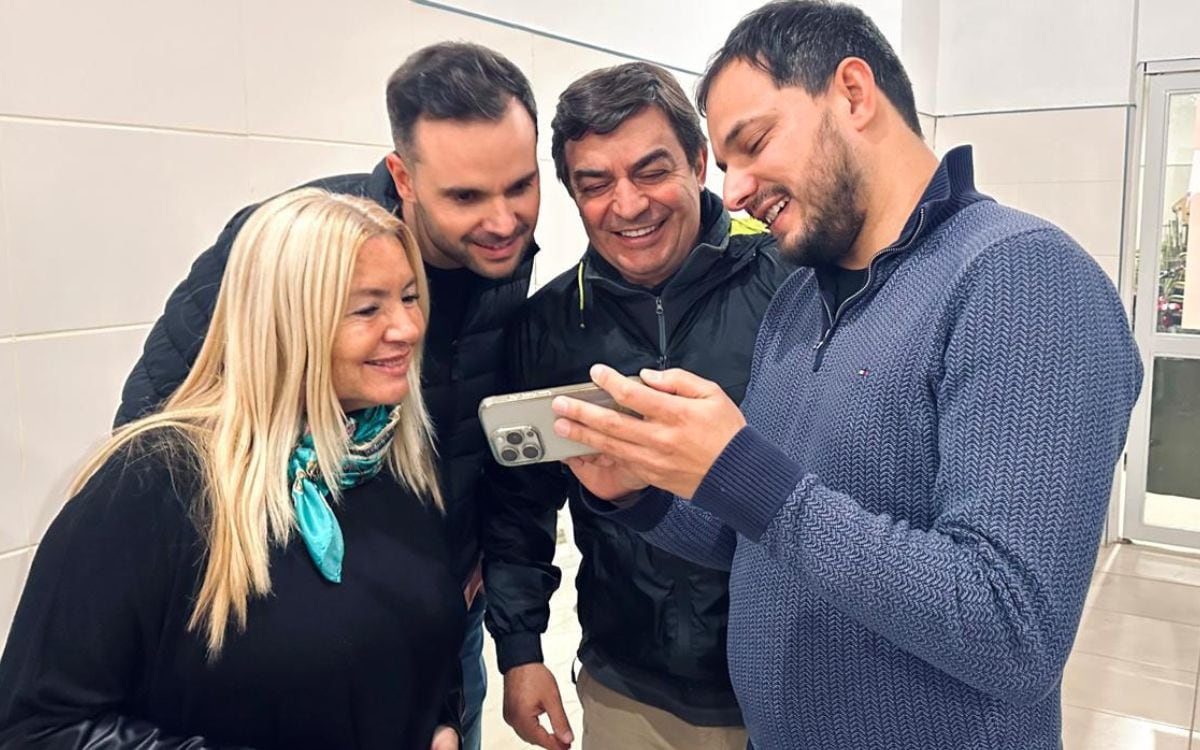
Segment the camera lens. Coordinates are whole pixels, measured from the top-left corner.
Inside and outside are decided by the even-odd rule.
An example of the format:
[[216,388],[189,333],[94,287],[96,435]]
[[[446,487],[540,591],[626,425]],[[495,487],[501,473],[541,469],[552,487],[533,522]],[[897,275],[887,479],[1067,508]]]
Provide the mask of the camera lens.
[[507,442],[513,445],[516,445],[521,443],[523,439],[521,434],[518,432],[509,432],[506,436]]
[[523,455],[528,459],[538,459],[541,455],[541,451],[536,445],[526,445],[522,450]]
[[501,450],[501,457],[506,461],[512,462],[518,460],[519,456],[518,452],[515,449],[507,447]]

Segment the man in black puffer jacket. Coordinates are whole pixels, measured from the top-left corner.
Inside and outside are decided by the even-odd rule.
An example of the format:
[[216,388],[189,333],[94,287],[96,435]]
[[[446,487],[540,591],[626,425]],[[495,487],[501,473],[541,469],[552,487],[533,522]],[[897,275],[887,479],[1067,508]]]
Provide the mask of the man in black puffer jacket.
[[[758,326],[775,291],[791,270],[781,263],[770,235],[741,233],[717,196],[702,189],[708,152],[697,114],[670,73],[646,63],[631,63],[591,73],[569,86],[557,103],[552,150],[558,175],[576,201],[591,243],[578,265],[533,295],[510,334],[510,387],[522,391],[587,381],[589,366],[600,361],[630,375],[644,368],[684,367],[719,383],[735,401],[743,398]],[[725,641],[728,609],[728,573],[706,569],[653,547],[623,526],[595,514],[579,501],[579,485],[560,463],[496,470],[496,498],[485,531],[485,580],[489,595],[488,626],[497,642],[499,667],[505,674],[505,718],[526,741],[558,750],[572,740],[554,678],[541,663],[540,635],[547,627],[550,597],[562,576],[553,563],[556,512],[567,497],[582,559],[576,583],[583,640],[578,653],[584,669],[579,679],[586,750],[630,748],[745,748],[746,736],[726,665]],[[554,736],[537,726],[538,713],[549,713]]]
[[[331,177],[308,183],[329,191],[368,197],[403,219],[417,238],[430,282],[431,314],[424,344],[423,391],[433,423],[446,511],[450,554],[470,602],[479,587],[479,509],[483,501],[482,465],[490,460],[475,409],[482,398],[500,391],[504,327],[526,299],[535,249],[532,238],[541,201],[536,154],[536,108],[526,77],[503,56],[478,45],[451,43],[431,46],[414,53],[388,80],[387,103],[396,151],[386,156],[371,173]],[[124,388],[117,425],[133,420],[165,401],[188,374],[208,327],[233,238],[256,205],[236,213],[212,246],[195,261],[187,278],[173,292]],[[486,683],[481,658],[483,596],[475,599],[462,652],[466,707],[463,749],[480,748],[478,718]]]

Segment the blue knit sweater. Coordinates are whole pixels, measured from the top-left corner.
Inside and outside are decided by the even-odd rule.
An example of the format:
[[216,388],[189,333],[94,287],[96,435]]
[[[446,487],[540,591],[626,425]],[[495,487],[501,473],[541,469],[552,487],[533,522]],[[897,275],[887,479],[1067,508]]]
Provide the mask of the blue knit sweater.
[[1117,293],[1098,265],[1065,233],[1044,221],[1004,207],[974,191],[969,147],[948,153],[898,242],[874,260],[864,290],[831,314],[812,270],[800,269],[780,288],[759,333],[749,389],[742,407],[749,423],[722,453],[690,504],[655,491],[616,515],[661,546],[702,563],[732,570],[729,657],[733,683],[755,747],[824,750],[1037,750],[1060,747],[1060,679],[1079,621],[1128,418],[1142,382],[1141,364]]

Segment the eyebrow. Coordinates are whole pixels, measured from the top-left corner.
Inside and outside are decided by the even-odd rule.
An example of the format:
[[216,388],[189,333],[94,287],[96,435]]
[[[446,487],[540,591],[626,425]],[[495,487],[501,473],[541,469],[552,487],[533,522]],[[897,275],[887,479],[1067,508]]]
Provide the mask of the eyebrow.
[[[665,159],[673,164],[674,160],[668,148],[660,147],[643,156],[634,163],[629,171],[635,173],[657,161]],[[579,169],[572,172],[573,180],[577,182],[583,179],[594,178],[604,178],[612,176],[609,170],[597,170]]]
[[[481,194],[486,194],[486,191],[476,187],[456,186],[452,186],[441,189],[441,194],[445,196],[452,196],[463,193]],[[504,193],[519,186],[530,183],[537,177],[537,170],[535,169],[522,176],[504,188]]]
[[[726,135],[722,142],[724,149],[732,149],[736,140],[746,128],[766,118],[766,114],[760,114],[737,121]],[[722,172],[726,171],[726,163],[719,160],[715,160],[716,165]]]
[[[366,288],[356,289],[351,291],[351,296],[358,297],[368,297],[374,299],[385,299],[391,295],[391,291],[386,289],[371,287]],[[402,289],[407,289],[416,285],[417,281],[415,277],[410,277],[404,284]]]

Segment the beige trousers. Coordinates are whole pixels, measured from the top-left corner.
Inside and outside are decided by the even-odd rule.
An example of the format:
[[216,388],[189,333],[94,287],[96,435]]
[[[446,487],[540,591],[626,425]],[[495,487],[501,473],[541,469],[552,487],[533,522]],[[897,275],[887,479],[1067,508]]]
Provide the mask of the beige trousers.
[[612,690],[591,678],[582,668],[576,682],[583,715],[582,750],[745,750],[747,746],[747,731],[741,727],[704,727],[691,725],[670,713],[634,700]]

